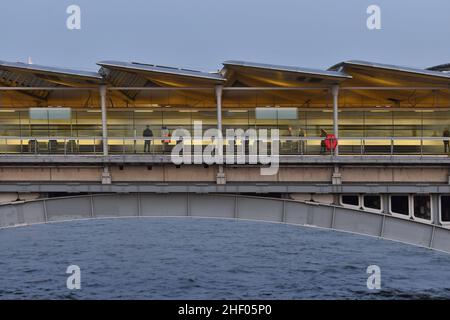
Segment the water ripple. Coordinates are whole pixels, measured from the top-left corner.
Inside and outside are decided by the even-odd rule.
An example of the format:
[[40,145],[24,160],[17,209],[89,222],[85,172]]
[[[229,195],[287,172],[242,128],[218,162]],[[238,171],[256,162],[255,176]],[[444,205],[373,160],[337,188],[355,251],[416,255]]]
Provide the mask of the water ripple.
[[[291,226],[243,221],[192,219],[123,219],[83,221],[0,230],[0,299],[337,299],[450,299],[450,255],[396,243],[359,236]],[[66,287],[66,268],[73,263],[81,267],[82,290],[69,291]],[[373,264],[380,265],[382,272],[382,289],[374,292],[368,290],[366,268]]]

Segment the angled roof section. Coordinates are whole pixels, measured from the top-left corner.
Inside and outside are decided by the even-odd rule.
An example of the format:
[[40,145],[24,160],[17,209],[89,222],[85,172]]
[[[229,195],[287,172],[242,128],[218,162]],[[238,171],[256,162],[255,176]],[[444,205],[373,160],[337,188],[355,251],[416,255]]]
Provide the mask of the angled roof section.
[[358,70],[371,70],[373,78],[378,78],[381,80],[390,78],[395,74],[398,79],[402,78],[406,82],[411,82],[418,81],[418,77],[432,79],[439,81],[440,80],[446,82],[450,80],[450,74],[434,70],[426,69],[414,68],[402,66],[357,60],[351,60],[347,61],[344,61],[329,68],[330,71],[343,71],[349,73],[355,78],[357,78]]
[[336,71],[315,69],[299,67],[269,64],[250,62],[234,60],[230,60],[223,63],[225,66],[234,67],[252,68],[257,69],[294,73],[307,74],[319,76],[341,78],[351,78],[351,76],[346,74],[343,72]]
[[[341,89],[346,89],[343,94],[347,103],[356,105],[365,103],[383,106],[394,106],[399,107],[406,106],[413,107],[419,104],[424,104],[433,105],[442,103],[448,91],[450,83],[450,74],[437,71],[387,64],[356,60],[350,60],[339,63],[328,70],[343,71],[353,76],[351,80],[346,81],[341,87]],[[371,90],[375,88],[380,90]]]
[[76,84],[78,85],[83,83],[88,84],[100,84],[103,80],[102,76],[96,72],[54,67],[23,63],[19,62],[12,62],[0,61],[0,72],[8,72],[11,74],[26,74],[40,79],[44,82],[52,83],[57,85],[68,86],[72,84]]
[[[101,73],[106,74],[118,70],[130,73],[136,73],[150,80],[154,79],[157,81],[161,79],[168,79],[170,78],[176,82],[180,82],[197,81],[206,81],[214,83],[220,83],[226,80],[218,73],[211,73],[188,69],[140,63],[132,62],[110,61],[102,61],[97,63],[102,67]],[[179,80],[184,79],[184,81]]]
[[228,80],[228,86],[256,86],[281,87],[326,86],[335,84],[351,78],[351,76],[343,72],[288,66],[286,66],[251,62],[232,60],[223,62],[225,76]]
[[[119,92],[128,99],[133,101],[165,99],[172,104],[177,101],[180,103],[189,99],[200,101],[206,99],[214,99],[214,88],[217,85],[226,82],[221,74],[204,72],[189,69],[170,67],[132,62],[110,61],[102,61],[97,64],[102,67],[99,72],[110,85],[121,89]],[[159,87],[176,89],[174,91],[158,91],[139,90],[139,88],[150,88],[152,87]],[[183,92],[183,88],[196,89],[187,91]],[[205,92],[204,88],[209,90]]]
[[21,87],[38,88],[35,90],[31,90],[20,92],[15,92],[15,95],[41,102],[47,100],[51,92],[45,90],[41,90],[37,87],[47,87],[51,88],[62,87],[89,87],[103,83],[103,78],[96,72],[83,71],[70,69],[60,68],[16,62],[12,62],[0,61],[0,86],[7,87]]

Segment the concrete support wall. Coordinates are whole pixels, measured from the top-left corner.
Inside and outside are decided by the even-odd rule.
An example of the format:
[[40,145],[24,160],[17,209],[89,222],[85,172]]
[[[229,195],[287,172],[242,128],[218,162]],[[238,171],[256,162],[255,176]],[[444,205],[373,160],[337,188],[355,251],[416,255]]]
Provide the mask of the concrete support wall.
[[[340,171],[343,183],[421,183],[448,184],[449,170],[447,166],[437,167],[420,166],[410,167],[377,167],[341,166]],[[139,165],[109,166],[112,182],[216,182],[218,170],[218,166],[184,165],[178,168],[172,164],[147,166]],[[227,183],[250,183],[254,182],[286,183],[331,183],[334,166],[313,166],[301,165],[303,166],[282,166],[276,175],[265,176],[261,174],[259,167],[244,166],[240,167],[223,167]],[[101,182],[103,166],[44,166],[35,167],[25,166],[0,166],[0,181],[32,182],[30,181],[51,182],[61,181],[66,182]]]
[[341,168],[342,178],[342,182],[382,182],[403,183],[418,182],[441,183],[447,183],[450,172],[448,166],[440,167],[390,167],[386,166],[382,167],[375,167],[367,166],[363,167],[355,166],[344,166]]
[[39,181],[43,182],[52,181],[65,181],[63,182],[71,181],[75,182],[80,181],[101,181],[102,167],[26,167],[0,167],[0,181]]

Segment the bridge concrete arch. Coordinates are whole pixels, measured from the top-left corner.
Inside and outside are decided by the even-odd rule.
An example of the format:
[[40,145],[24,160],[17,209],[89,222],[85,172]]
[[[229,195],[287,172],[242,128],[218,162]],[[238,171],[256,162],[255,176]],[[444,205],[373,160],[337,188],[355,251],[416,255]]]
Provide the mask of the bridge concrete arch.
[[321,228],[370,236],[404,243],[450,253],[450,229],[428,223],[404,219],[386,214],[371,212],[332,205],[327,205],[309,202],[302,202],[285,199],[250,196],[214,194],[174,193],[167,194],[149,193],[140,193],[116,194],[98,194],[33,200],[0,205],[0,229],[38,224],[88,219],[139,217],[184,217],[217,218],[251,220]]

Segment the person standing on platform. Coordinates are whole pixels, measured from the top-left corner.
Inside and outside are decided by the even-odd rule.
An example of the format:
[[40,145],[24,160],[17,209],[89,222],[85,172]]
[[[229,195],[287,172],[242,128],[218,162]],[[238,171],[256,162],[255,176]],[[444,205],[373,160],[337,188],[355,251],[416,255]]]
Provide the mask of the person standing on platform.
[[444,152],[447,153],[450,151],[449,148],[450,140],[449,142],[448,138],[450,138],[450,131],[447,129],[445,129],[443,133],[443,137],[447,139],[443,141],[444,145]]
[[321,140],[321,145],[320,154],[325,154],[326,152],[326,142],[325,142],[327,135],[328,134],[326,130],[322,129],[321,128],[321,132],[320,137],[324,138]]
[[145,140],[144,147],[144,153],[147,152],[151,153],[151,141],[149,138],[153,137],[153,133],[148,124],[143,132],[143,136]]
[[170,130],[166,127],[168,126],[162,126],[161,131],[161,137],[164,139],[160,142],[162,142],[162,152],[164,153],[167,151],[169,143],[171,142],[170,135]]
[[[299,143],[299,151],[302,156],[305,152],[305,140],[300,140]],[[299,131],[299,137],[301,138],[305,138],[306,136],[305,130],[302,128],[300,128]]]

